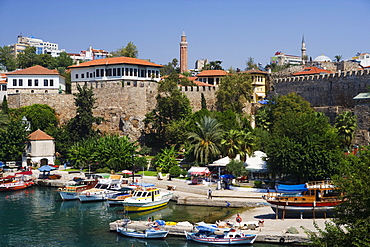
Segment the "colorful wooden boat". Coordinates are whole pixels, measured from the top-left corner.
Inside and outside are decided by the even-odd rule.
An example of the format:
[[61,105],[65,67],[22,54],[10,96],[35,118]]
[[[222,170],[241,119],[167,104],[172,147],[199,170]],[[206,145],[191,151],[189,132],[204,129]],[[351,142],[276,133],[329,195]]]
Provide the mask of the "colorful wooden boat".
[[144,190],[138,190],[134,192],[132,196],[125,199],[122,203],[126,212],[138,212],[151,210],[162,207],[167,205],[173,195],[173,193],[169,192],[162,192],[160,189],[156,188],[147,188]]
[[343,202],[341,195],[337,188],[332,183],[329,179],[324,181],[317,181],[309,182],[301,186],[301,189],[296,189],[300,186],[295,186],[290,191],[289,186],[285,185],[279,188],[279,185],[275,192],[269,192],[264,198],[269,204],[278,217],[283,217],[281,218],[290,217],[329,217],[333,216],[335,207]]
[[34,183],[32,176],[32,172],[28,172],[24,172],[16,173],[16,174],[12,176],[8,176],[1,178],[0,179],[0,192],[3,191],[14,191],[24,189],[31,187]]
[[209,244],[224,245],[236,245],[241,244],[248,245],[253,244],[257,237],[257,235],[253,234],[245,234],[238,230],[232,229],[225,231],[217,230],[207,229],[203,228],[195,228],[199,231],[195,232],[185,232],[186,238],[193,241],[201,243]]
[[65,186],[58,188],[59,193],[63,201],[64,200],[77,200],[78,198],[78,193],[94,187],[98,183],[98,179],[78,179],[80,180],[75,180],[68,183]]
[[124,227],[117,227],[117,232],[123,235],[130,237],[138,238],[155,239],[162,239],[167,237],[169,231],[166,231],[159,228],[156,228],[152,227],[143,231],[137,230],[132,229]]

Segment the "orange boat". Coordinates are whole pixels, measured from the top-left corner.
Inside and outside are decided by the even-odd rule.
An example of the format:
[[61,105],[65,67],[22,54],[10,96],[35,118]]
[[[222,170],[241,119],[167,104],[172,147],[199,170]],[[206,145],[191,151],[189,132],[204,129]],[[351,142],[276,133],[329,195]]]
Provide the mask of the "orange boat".
[[34,185],[33,179],[31,175],[33,175],[32,174],[31,170],[30,172],[24,172],[16,173],[16,174],[12,176],[8,176],[1,178],[0,179],[0,192],[3,191],[14,191],[18,190],[25,189],[33,185]]

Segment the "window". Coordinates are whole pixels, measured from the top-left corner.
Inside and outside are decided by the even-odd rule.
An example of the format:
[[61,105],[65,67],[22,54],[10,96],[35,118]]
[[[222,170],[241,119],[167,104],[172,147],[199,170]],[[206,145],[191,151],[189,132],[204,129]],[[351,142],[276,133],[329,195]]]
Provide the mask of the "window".
[[77,79],[79,78],[77,73],[75,76],[76,80]]
[[121,76],[121,68],[117,68],[117,76]]
[[38,86],[38,79],[35,79],[34,82],[34,86]]
[[156,71],[156,78],[159,78],[159,71]]
[[93,78],[93,73],[90,73],[90,78]]
[[34,90],[31,90],[31,93],[34,93]]
[[99,77],[99,69],[96,69],[96,77]]
[[48,86],[48,79],[44,79],[44,86]]
[[6,91],[7,90],[7,86],[6,85],[2,85],[2,91]]
[[17,79],[13,79],[13,86],[17,86]]
[[128,76],[129,74],[129,69],[127,67],[125,70],[125,76]]
[[103,77],[104,77],[104,69],[100,69],[100,76]]
[[116,70],[116,68],[113,68],[113,76],[116,76],[117,75]]
[[54,84],[53,79],[50,79],[50,86],[54,86]]
[[23,79],[19,79],[19,86],[23,86]]
[[89,72],[86,72],[86,78],[89,78]]
[[134,76],[137,76],[137,69],[134,69]]
[[28,79],[28,86],[31,87],[32,85],[32,79]]
[[84,78],[84,74],[82,72],[81,77],[82,78]]
[[151,77],[151,72],[153,71],[149,70],[148,71],[148,77]]
[[134,69],[130,68],[130,76],[133,76],[133,70]]

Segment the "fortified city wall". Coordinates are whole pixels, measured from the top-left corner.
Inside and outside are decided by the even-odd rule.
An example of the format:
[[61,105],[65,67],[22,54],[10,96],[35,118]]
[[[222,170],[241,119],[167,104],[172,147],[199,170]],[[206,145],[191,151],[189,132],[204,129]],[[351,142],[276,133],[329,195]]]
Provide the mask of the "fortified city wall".
[[332,123],[337,115],[344,111],[353,111],[358,118],[359,123],[355,141],[362,145],[367,145],[370,141],[368,132],[369,130],[369,125],[368,121],[370,109],[368,104],[364,104],[363,100],[353,100],[354,97],[360,93],[368,92],[370,84],[370,70],[352,70],[343,72],[339,71],[335,73],[306,76],[298,76],[275,79],[273,81],[271,95],[286,95],[294,91],[306,100],[318,111],[325,113],[330,119]]
[[[102,117],[106,120],[97,127],[104,133],[114,133],[128,135],[134,140],[138,139],[144,129],[144,124],[145,114],[153,110],[156,104],[157,89],[158,84],[154,82],[129,82],[113,81],[115,82],[93,83],[89,84],[94,88],[94,96],[96,99],[96,104],[97,108],[93,110],[93,116]],[[8,97],[8,104],[10,108],[17,108],[34,104],[46,104],[55,109],[57,115],[62,125],[76,115],[74,103],[74,96],[71,94],[10,94]],[[213,87],[192,87],[188,86],[179,88],[189,99],[194,112],[201,109],[201,93],[203,93],[210,111],[214,107],[216,100],[215,91],[217,90]],[[72,92],[77,92],[77,86],[75,83],[72,88]]]

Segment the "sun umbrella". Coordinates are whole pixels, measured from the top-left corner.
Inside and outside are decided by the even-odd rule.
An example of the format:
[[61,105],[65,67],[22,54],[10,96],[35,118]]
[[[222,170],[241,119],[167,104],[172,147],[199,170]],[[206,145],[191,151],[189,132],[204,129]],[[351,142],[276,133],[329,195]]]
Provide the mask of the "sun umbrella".
[[43,165],[45,166],[41,166],[41,167],[37,169],[40,171],[45,172],[49,172],[56,169],[56,168],[49,165]]
[[125,174],[132,174],[132,171],[127,170],[123,170],[122,173]]
[[220,177],[227,179],[233,179],[236,177],[231,174],[225,174],[220,176]]

